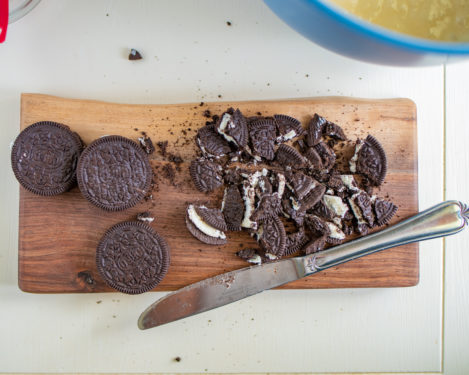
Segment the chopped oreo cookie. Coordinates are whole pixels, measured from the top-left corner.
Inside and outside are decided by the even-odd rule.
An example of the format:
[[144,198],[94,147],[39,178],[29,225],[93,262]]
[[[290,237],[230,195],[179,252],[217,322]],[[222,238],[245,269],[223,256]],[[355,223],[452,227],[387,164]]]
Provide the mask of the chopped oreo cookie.
[[138,221],[150,223],[154,221],[155,218],[154,218],[150,212],[146,211],[147,212],[138,213],[136,218],[137,220]]
[[236,255],[242,259],[252,264],[260,265],[262,262],[262,258],[260,254],[259,254],[257,250],[250,248],[246,248],[248,249],[243,249],[237,252]]
[[190,175],[195,186],[199,191],[204,192],[210,192],[222,186],[223,182],[222,174],[222,170],[221,166],[215,163],[208,159],[204,158],[198,158],[200,159],[193,160],[190,165]]
[[[364,235],[374,226],[388,224],[398,208],[390,202],[372,195],[372,188],[382,182],[386,168],[384,152],[378,142],[370,136],[357,142],[356,152],[350,163],[351,174],[344,174],[344,152],[335,153],[333,148],[340,142],[348,139],[340,126],[315,113],[305,130],[297,119],[286,115],[257,112],[257,116],[245,118],[238,109],[230,108],[220,116],[205,112],[204,116],[212,118],[198,131],[197,142],[204,157],[194,160],[190,167],[190,174],[198,190],[208,193],[225,184],[221,210],[192,205],[186,216],[187,229],[201,241],[212,244],[226,243],[225,231],[246,230],[259,241],[260,249],[243,249],[236,254],[254,265],[276,260],[285,255],[291,255],[300,250],[306,255],[322,250],[327,246],[342,243],[346,237],[355,233]],[[343,144],[339,144],[338,149],[343,150]],[[294,230],[287,235],[285,224],[289,231]]]
[[383,183],[387,170],[387,160],[385,152],[380,143],[373,136],[368,135],[366,139],[357,141],[354,155],[349,164],[351,173],[358,173],[366,177],[372,185],[377,186],[381,185]]
[[306,161],[304,157],[294,148],[285,144],[281,144],[278,148],[276,154],[276,159],[277,163],[284,167],[290,167],[296,169],[302,168],[306,165]]
[[327,121],[322,130],[323,135],[331,137],[338,140],[344,141],[347,139],[345,134],[340,126],[334,123]]
[[261,222],[256,233],[260,246],[264,250],[266,254],[271,254],[274,256],[279,257],[283,256],[285,249],[286,239],[286,235],[285,228],[282,222],[278,216],[273,216],[266,219]]
[[274,121],[270,119],[265,119],[263,120],[259,120],[254,122],[249,125],[249,134],[254,154],[259,156],[267,160],[273,160],[275,156],[274,148],[276,135],[276,130]]
[[229,108],[217,121],[216,130],[229,142],[233,143],[240,148],[244,149],[247,145],[248,139],[248,130],[246,118],[242,114],[239,109],[234,110],[233,108]]
[[336,161],[336,156],[334,152],[327,144],[322,141],[319,141],[314,147],[315,151],[317,152],[321,159],[323,169],[327,171],[331,169],[334,165]]
[[149,137],[144,133],[141,135],[143,136],[138,138],[140,144],[142,148],[146,153],[150,155],[151,154],[155,151],[155,148],[152,141],[150,137]]
[[359,191],[359,192],[355,194],[351,197],[348,200],[358,224],[361,225],[366,224],[370,227],[372,227],[374,222],[374,217],[372,207],[371,197],[367,193],[363,191]]
[[197,136],[196,140],[199,147],[203,154],[209,156],[220,157],[225,155],[231,152],[231,149],[226,139],[218,133],[215,129],[214,125],[206,125],[198,130]]
[[277,141],[279,143],[286,142],[290,140],[303,134],[304,130],[299,120],[289,116],[281,114],[277,114],[273,116],[276,125],[278,134]]
[[391,202],[380,198],[375,197],[373,201],[373,210],[375,215],[376,223],[380,226],[388,224],[397,211],[398,207]]
[[287,235],[286,239],[286,243],[284,255],[285,256],[291,255],[297,252],[307,244],[309,240],[309,238],[306,234],[304,228],[300,228],[298,231]]
[[308,161],[311,168],[311,169],[316,170],[321,170],[323,167],[322,159],[318,152],[316,151],[314,147],[309,147],[304,154],[304,156],[307,160]]
[[[210,245],[224,245],[227,241],[226,236],[223,230],[215,228],[211,223],[218,223],[219,228],[224,222],[223,215],[219,214],[212,215],[214,211],[204,210],[207,207],[190,204],[187,208],[186,213],[186,225],[189,231],[194,237],[200,241]],[[209,218],[210,223],[206,222],[207,218]],[[203,217],[198,213],[201,213],[205,216]]]
[[236,185],[230,185],[225,188],[222,204],[222,211],[225,219],[226,225],[228,230],[233,231],[241,231],[241,225],[244,215],[244,203],[238,188]]
[[309,147],[313,147],[320,142],[323,132],[323,128],[327,121],[326,119],[322,117],[315,113],[313,117],[309,122],[306,135],[306,142]]

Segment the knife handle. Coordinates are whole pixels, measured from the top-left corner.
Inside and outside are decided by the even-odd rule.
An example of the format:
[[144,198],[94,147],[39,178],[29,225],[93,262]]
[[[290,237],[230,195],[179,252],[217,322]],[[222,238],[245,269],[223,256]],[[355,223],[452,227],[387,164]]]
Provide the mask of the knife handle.
[[308,275],[349,261],[364,256],[393,247],[424,240],[446,236],[458,233],[469,223],[469,207],[464,203],[457,201],[445,201],[401,222],[381,231],[374,233],[335,247],[302,258]]

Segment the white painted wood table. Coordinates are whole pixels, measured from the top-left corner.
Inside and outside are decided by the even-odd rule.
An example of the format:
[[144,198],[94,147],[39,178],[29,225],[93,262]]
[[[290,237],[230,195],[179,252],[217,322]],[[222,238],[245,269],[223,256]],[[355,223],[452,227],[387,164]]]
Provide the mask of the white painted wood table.
[[[410,69],[374,66],[340,57],[314,45],[287,27],[269,11],[261,1],[93,1],[49,0],[43,2],[29,15],[11,26],[6,43],[0,46],[0,236],[0,372],[299,372],[312,373],[335,372],[421,373],[469,374],[469,319],[469,254],[466,249],[469,232],[445,240],[435,240],[421,244],[420,285],[411,288],[271,291],[207,313],[152,330],[139,331],[136,326],[137,315],[163,293],[128,296],[119,294],[39,295],[22,293],[17,286],[18,185],[9,167],[10,143],[18,133],[20,92],[35,92],[68,97],[131,103],[169,103],[220,100],[240,100],[340,95],[374,98],[407,97],[417,102],[418,112],[420,209],[424,209],[445,199],[457,199],[469,202],[469,190],[466,178],[469,167],[467,111],[469,100],[469,63],[441,67]],[[143,61],[129,62],[125,56],[132,47],[141,50]]]

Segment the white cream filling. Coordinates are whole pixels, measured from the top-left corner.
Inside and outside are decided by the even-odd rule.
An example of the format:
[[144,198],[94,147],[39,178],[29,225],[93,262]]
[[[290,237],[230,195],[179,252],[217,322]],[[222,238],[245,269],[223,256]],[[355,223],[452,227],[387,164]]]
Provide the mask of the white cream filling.
[[144,222],[148,222],[150,223],[154,221],[154,218],[152,217],[141,217],[139,218],[138,219],[138,220]]
[[361,193],[357,193],[352,196],[352,197],[348,199],[349,202],[353,212],[358,222],[358,224],[366,224],[366,223],[363,217],[361,210],[355,203],[355,198]]
[[279,258],[275,255],[270,253],[265,253],[265,256],[270,260],[275,260]]
[[361,141],[356,145],[354,156],[350,159],[349,164],[349,168],[352,173],[356,173],[356,165],[358,158],[358,154],[364,143],[365,142]]
[[254,210],[255,198],[255,191],[254,187],[253,187],[248,184],[243,185],[243,197],[245,205],[244,217],[240,226],[244,228],[249,228],[256,229],[257,223],[250,220],[250,218]]
[[344,203],[340,197],[325,194],[323,197],[323,201],[327,208],[331,210],[335,215],[340,217],[342,219],[348,210],[348,206]]
[[333,195],[334,192],[333,189],[328,189],[325,193],[325,194],[332,195]]
[[224,191],[224,193],[222,201],[221,209],[222,213],[224,211],[225,203],[227,196],[228,188],[225,188]]
[[341,175],[341,179],[346,188],[356,191],[359,190],[354,179],[353,175]]
[[221,231],[215,228],[214,228],[205,222],[203,220],[197,213],[193,205],[189,205],[187,210],[190,221],[195,225],[197,229],[198,229],[205,234],[209,236],[218,238],[222,239],[226,239],[226,235]]
[[291,130],[285,134],[284,135],[277,138],[277,141],[281,141],[285,142],[290,140],[294,138],[297,134],[295,130]]
[[291,202],[292,206],[292,208],[296,211],[298,211],[300,209],[300,205],[298,201],[293,197],[290,197]]
[[341,229],[342,229],[342,221],[339,217],[335,217],[334,219],[333,217],[333,221],[335,225]]
[[340,240],[345,239],[345,235],[334,223],[330,222],[326,222],[329,228],[331,233],[330,233],[329,237]]
[[247,258],[247,262],[254,264],[260,264],[262,263],[262,259],[261,259],[260,255],[256,254],[254,256],[248,259]]
[[219,126],[217,128],[218,133],[219,133],[224,136],[225,139],[230,142],[237,144],[236,140],[232,137],[226,133],[227,128],[232,128],[235,126],[232,120],[232,116],[229,113],[225,113],[223,116]]
[[282,199],[285,190],[286,180],[285,176],[283,174],[279,173],[277,174],[278,184],[277,194],[281,200],[281,197]]

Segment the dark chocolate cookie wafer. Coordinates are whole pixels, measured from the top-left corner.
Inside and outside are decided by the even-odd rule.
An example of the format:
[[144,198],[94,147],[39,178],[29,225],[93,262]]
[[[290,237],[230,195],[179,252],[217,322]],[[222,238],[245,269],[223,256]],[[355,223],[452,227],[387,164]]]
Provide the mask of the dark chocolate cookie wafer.
[[222,171],[221,166],[215,163],[208,159],[204,158],[199,158],[192,161],[189,168],[190,174],[195,186],[199,191],[204,192],[210,192],[218,188],[223,184]]
[[333,150],[327,144],[322,141],[319,141],[314,147],[321,159],[323,169],[327,170],[331,169],[334,165],[336,160],[336,156]]
[[278,135],[277,142],[285,142],[290,140],[303,134],[304,130],[299,120],[295,118],[285,115],[281,114],[277,114],[273,116],[275,121],[277,129]]
[[49,196],[60,194],[68,190],[76,184],[76,168],[78,160],[83,148],[80,137],[66,126],[58,123],[45,121],[33,124],[24,129],[15,140],[11,152],[11,165],[16,178],[24,188],[38,195]]
[[221,231],[226,231],[227,227],[222,211],[218,209],[214,208],[208,208],[204,206],[198,206],[194,205],[195,210],[200,217],[208,224],[212,227]]
[[249,135],[248,132],[247,121],[239,109],[234,110],[233,108],[229,108],[218,120],[216,126],[217,131],[224,136],[227,141],[235,144],[240,148],[245,148],[247,144]]
[[262,258],[261,256],[256,249],[248,248],[240,250],[236,253],[238,257],[250,263],[255,264],[261,264],[262,262]]
[[326,238],[325,236],[322,236],[311,239],[301,250],[304,255],[308,255],[322,250],[324,249],[326,242]]
[[313,118],[309,122],[306,134],[306,142],[308,146],[312,147],[316,145],[321,139],[322,134],[324,125],[327,123],[327,120],[317,114],[314,114]]
[[153,173],[147,155],[134,141],[121,136],[114,135],[99,138],[90,144],[83,152],[79,160],[77,168],[77,178],[80,191],[87,200],[96,206],[109,211],[117,211],[126,209],[135,205],[144,198],[150,189]]
[[[353,214],[358,215],[357,219],[359,223],[363,225],[362,220],[367,223],[372,228],[374,221],[374,215],[373,217],[371,198],[368,194],[363,191],[361,191],[350,198],[353,203]],[[356,213],[357,207],[360,212]]]
[[249,127],[249,134],[254,153],[254,154],[266,159],[267,160],[273,160],[275,156],[274,148],[276,136],[276,130],[274,121],[271,119],[266,119],[252,122]]
[[226,244],[227,240],[226,239],[210,236],[204,233],[196,227],[194,223],[190,220],[188,215],[187,213],[185,218],[186,224],[186,226],[189,231],[195,238],[204,243],[211,245],[222,245]]
[[380,198],[376,198],[373,204],[374,214],[375,212],[376,223],[380,226],[388,224],[397,211],[398,207],[391,202]]
[[169,267],[170,259],[169,248],[164,239],[150,226],[144,223],[132,221],[134,222],[123,222],[115,225],[106,232],[97,247],[96,258],[97,267],[100,275],[109,286],[121,292],[129,294],[139,294],[153,289],[164,277]]
[[358,155],[356,162],[356,172],[359,173],[368,178],[372,185],[377,186],[381,185],[383,183],[387,170],[387,160],[385,152],[380,143],[373,136],[369,135],[362,143],[361,147],[359,148]]
[[227,141],[216,130],[214,125],[206,125],[198,130],[197,137],[197,143],[202,152],[211,156],[220,157],[225,155],[231,152],[231,149]]
[[264,220],[269,217],[276,216],[281,212],[281,201],[280,197],[276,194],[263,194],[260,198],[256,209],[252,215],[250,219],[253,221],[257,221]]
[[300,202],[301,206],[301,210],[306,211],[312,208],[320,202],[320,201],[324,195],[326,189],[324,185],[317,183]]
[[241,223],[243,219],[244,213],[244,203],[240,193],[238,187],[234,185],[227,186],[225,189],[222,205],[222,210],[228,230],[231,231],[241,231]]
[[281,166],[286,167],[288,166],[297,169],[303,168],[306,164],[305,158],[294,148],[285,144],[281,144],[278,148],[276,154],[276,160]]
[[266,253],[271,254],[277,257],[283,256],[285,249],[286,239],[286,235],[285,228],[282,222],[278,216],[273,216],[265,220],[259,225],[259,229],[257,233],[259,242],[262,248]]
[[321,157],[315,149],[314,147],[309,147],[306,151],[304,155],[305,157],[309,162],[312,169],[317,170],[321,170],[323,167],[322,161]]
[[347,139],[345,134],[340,126],[334,123],[327,121],[325,125],[323,127],[323,135],[332,137],[332,138],[344,141]]
[[291,173],[285,174],[291,187],[298,200],[301,200],[319,183],[312,178],[313,177],[308,176],[301,172],[297,172],[295,173]]
[[308,243],[309,239],[304,230],[304,228],[302,228],[298,231],[287,235],[286,242],[285,251],[283,255],[286,256],[294,254],[302,248]]

